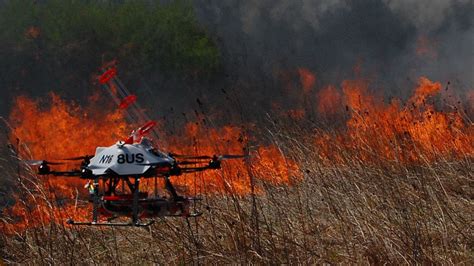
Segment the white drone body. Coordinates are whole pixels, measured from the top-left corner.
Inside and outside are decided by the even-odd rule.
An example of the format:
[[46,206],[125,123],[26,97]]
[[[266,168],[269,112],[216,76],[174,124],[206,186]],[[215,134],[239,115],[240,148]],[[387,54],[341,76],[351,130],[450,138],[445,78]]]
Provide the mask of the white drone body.
[[94,176],[114,175],[121,176],[140,176],[146,173],[150,169],[151,165],[172,165],[175,161],[174,159],[166,155],[155,150],[148,139],[143,138],[140,143],[128,144],[122,141],[120,141],[113,145],[108,147],[97,147],[95,155],[91,159],[87,167],[87,168],[91,170]]
[[[63,161],[81,161],[80,169],[74,169],[66,171],[53,171],[50,166],[64,164],[64,162],[54,162],[43,160],[28,160],[24,162],[29,165],[38,166],[38,174],[68,177],[77,177],[89,180],[86,185],[90,194],[90,200],[93,204],[91,221],[75,221],[69,218],[67,223],[73,225],[140,226],[147,226],[154,222],[153,217],[175,216],[190,217],[200,216],[201,212],[191,212],[190,208],[191,202],[201,199],[180,196],[171,183],[170,177],[211,170],[220,169],[222,160],[244,158],[244,155],[192,155],[166,154],[154,148],[150,139],[145,137],[157,123],[153,121],[148,121],[141,127],[133,131],[128,138],[108,147],[97,147],[94,155],[83,155],[78,157],[59,159]],[[115,77],[117,68],[113,67],[105,71],[98,80],[109,90],[121,109],[126,108],[133,103],[134,116],[142,120],[146,117],[134,102],[136,97],[125,90]],[[141,178],[155,178],[155,191],[153,197],[148,196],[148,191],[140,191],[140,182]],[[157,194],[157,178],[163,178],[169,198]],[[118,217],[131,217],[130,222],[111,222]],[[124,97],[121,103],[113,91],[112,87],[119,89],[119,94]],[[100,221],[100,216],[108,217],[106,221]],[[144,224],[140,219],[151,219]]]

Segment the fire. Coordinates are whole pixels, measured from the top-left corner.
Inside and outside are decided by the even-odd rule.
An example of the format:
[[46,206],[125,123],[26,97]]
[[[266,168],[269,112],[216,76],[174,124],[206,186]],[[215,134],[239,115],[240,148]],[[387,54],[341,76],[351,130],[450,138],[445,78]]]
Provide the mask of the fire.
[[[342,160],[340,148],[351,151],[356,156],[366,161],[378,161],[382,159],[399,162],[418,162],[426,160],[432,161],[443,156],[459,157],[472,156],[474,149],[474,126],[463,119],[460,113],[456,111],[438,111],[432,101],[434,96],[439,95],[442,85],[438,82],[433,82],[422,76],[413,94],[403,107],[400,100],[394,99],[388,104],[384,104],[382,99],[373,95],[368,92],[368,82],[359,80],[345,81],[342,84],[344,99],[350,111],[351,116],[347,122],[345,131],[334,137],[325,134],[316,137],[316,144],[322,155],[326,159]],[[339,148],[335,150],[334,145]]]
[[435,95],[439,92],[441,88],[441,84],[438,82],[432,82],[426,78],[422,76],[419,80],[419,84],[409,102],[419,107],[423,105],[427,99],[428,98]]
[[466,108],[466,113],[472,115],[474,115],[474,90],[469,90],[465,95],[468,102],[468,106]]
[[305,68],[299,68],[298,71],[298,73],[300,77],[300,81],[303,87],[303,89],[306,95],[307,94],[311,92],[311,91],[314,87],[316,82],[316,78],[314,74],[309,70]]
[[305,118],[306,113],[304,109],[289,109],[287,113],[289,118],[296,120],[301,120]]
[[[323,87],[315,96],[317,100],[316,111],[330,119],[348,117],[344,127],[325,131],[318,129],[315,136],[311,136],[320,161],[336,165],[347,160],[355,160],[367,163],[390,162],[405,164],[433,162],[441,158],[464,158],[474,154],[474,126],[466,118],[466,113],[461,113],[462,108],[449,108],[441,106],[436,100],[441,91],[442,85],[421,76],[411,97],[405,103],[395,98],[387,104],[381,96],[370,93],[368,80],[345,80],[339,88],[332,86]],[[246,159],[222,161],[223,169],[176,177],[172,180],[180,191],[191,195],[200,194],[231,193],[235,195],[246,195],[252,192],[262,193],[261,183],[277,185],[291,185],[302,178],[299,165],[273,144],[261,144],[251,150],[258,141],[246,132],[258,130],[255,125],[230,125],[219,127],[209,127],[200,122],[188,122],[181,132],[168,136],[162,135],[173,152],[180,154],[205,155],[220,154],[250,154]],[[112,104],[104,105],[102,96],[93,95],[88,105],[82,107],[64,100],[52,93],[48,104],[25,97],[17,97],[10,119],[14,127],[12,134],[28,145],[33,158],[52,160],[94,153],[96,147],[112,145],[118,140],[125,140],[131,130],[137,126],[125,123],[125,111]],[[88,193],[83,189],[84,181],[72,178],[45,179],[41,181],[47,192],[43,199],[26,203],[35,206],[30,210],[28,206],[16,204],[11,210],[22,222],[17,225],[25,227],[50,221],[58,221],[66,217],[90,217],[90,207],[79,207],[69,202],[52,212],[48,200],[73,199]],[[305,88],[314,88],[315,77],[302,70],[302,82]],[[286,112],[295,120],[305,120],[305,110],[295,109]],[[154,180],[143,181],[144,189],[153,191]],[[472,91],[467,108],[472,110]],[[34,220],[31,214],[37,217],[50,217]],[[347,115],[342,114],[344,105]]]
[[[10,114],[10,121],[14,128],[11,133],[12,137],[17,138],[23,143],[27,145],[28,149],[20,150],[20,155],[26,159],[44,159],[53,160],[95,153],[95,147],[113,144],[128,133],[128,126],[124,123],[123,113],[116,111],[108,113],[94,106],[104,106],[100,102],[100,97],[93,95],[90,100],[90,105],[84,108],[75,105],[62,100],[58,95],[51,93],[49,104],[22,96],[18,97],[14,103],[15,107]],[[5,231],[10,232],[54,221],[64,220],[68,217],[87,217],[89,208],[67,204],[59,208],[53,207],[49,202],[60,202],[66,199],[76,199],[79,195],[83,196],[88,193],[83,190],[84,180],[71,177],[50,179],[46,177],[42,177],[37,185],[32,188],[38,195],[25,198],[17,201],[16,205],[8,211],[19,221],[6,225]],[[55,166],[57,170],[71,169],[74,165]]]
[[32,154],[36,158],[47,158],[51,160],[65,158],[78,155],[95,154],[95,147],[111,145],[125,136],[129,133],[130,128],[124,121],[123,113],[118,110],[110,113],[105,112],[95,106],[102,106],[94,96],[86,110],[65,101],[55,94],[51,94],[51,103],[48,107],[44,108],[42,102],[33,100],[26,97],[19,97],[16,99],[15,106],[10,116],[10,120],[14,126],[13,134],[27,144]]
[[[51,94],[49,104],[22,96],[17,98],[10,116],[10,121],[14,128],[11,135],[20,139],[29,148],[29,154],[24,152],[23,157],[52,160],[90,154],[94,154],[96,146],[109,146],[120,140],[125,140],[135,125],[126,125],[125,120],[125,111],[112,105],[107,108],[101,103],[102,97],[96,95],[92,96],[87,106],[81,107],[63,100],[55,94]],[[279,185],[290,184],[294,178],[299,178],[299,171],[296,163],[286,159],[282,152],[270,144],[251,151],[249,159],[224,161],[222,170],[210,171],[173,178],[174,183],[182,192],[203,194],[218,193],[232,193],[238,195],[245,195],[251,192],[251,178]],[[68,203],[60,208],[52,208],[48,200],[56,202],[67,198],[70,202],[77,197],[87,197],[87,191],[83,188],[85,181],[78,178],[53,178],[43,177],[40,184],[47,193],[42,199],[29,198],[26,203],[19,201],[9,212],[19,220],[6,227],[5,231],[19,230],[53,221],[60,221],[70,217],[83,219],[90,216],[90,206],[80,207]],[[244,154],[249,138],[243,132],[242,127],[226,126],[219,128],[207,128],[200,124],[189,122],[181,135],[163,136],[177,154]],[[153,180],[147,180],[143,182],[145,190],[153,191]],[[75,165],[59,166],[54,165],[54,169],[61,170],[71,169]]]
[[[32,155],[36,158],[52,160],[90,154],[94,154],[96,146],[109,146],[119,140],[125,140],[131,128],[125,123],[124,113],[121,109],[108,113],[97,109],[97,102],[90,102],[90,106],[83,108],[69,104],[54,94],[51,94],[51,106],[45,109],[40,108],[41,103],[25,97],[18,97],[16,101],[16,107],[11,114],[10,119],[15,126],[12,134],[28,145]],[[199,124],[190,122],[186,126],[183,134],[164,137],[173,149],[173,152],[184,154],[244,154],[247,142],[241,128],[234,126],[225,126],[221,128],[205,128]],[[246,194],[249,190],[246,186],[248,179],[248,169],[242,161],[232,162],[224,162],[227,173],[224,181],[222,176],[214,172],[205,173],[198,186],[209,185],[202,192],[226,191],[229,185],[233,191],[239,194]],[[271,146],[258,148],[256,156],[257,164],[250,163],[251,167],[260,174],[258,178],[276,183],[289,183],[288,171],[281,170],[280,175],[261,170],[256,165],[265,165],[264,161],[273,158],[278,165],[287,166],[292,169],[296,169],[296,164],[286,160],[281,152]],[[191,190],[195,186],[193,178],[180,178],[176,182]],[[65,187],[79,185],[71,179],[64,180],[59,178],[53,183],[57,186]]]
[[[179,177],[175,178],[175,183],[189,189],[191,193],[200,193],[229,192],[240,195],[244,195],[251,192],[250,179],[255,178],[260,180],[278,185],[286,185],[292,183],[292,178],[299,179],[298,167],[296,163],[290,160],[286,159],[282,152],[275,147],[276,146],[260,146],[256,151],[251,151],[248,159],[224,161],[222,170],[204,172],[196,175],[197,183],[193,178]],[[225,126],[221,128],[205,128],[195,123],[187,123],[184,135],[176,136],[169,139],[171,145],[177,153],[188,153],[192,152],[199,155],[210,154],[245,154],[248,140],[241,128],[234,126]]]
[[[24,202],[17,199],[17,203],[13,207],[6,209],[4,214],[9,217],[15,217],[12,221],[2,224],[1,231],[7,234],[14,234],[30,228],[34,228],[40,226],[45,226],[53,222],[60,224],[69,218],[78,219],[82,219],[90,216],[91,209],[87,207],[79,207],[73,204],[65,205],[60,208],[56,208],[51,205],[49,199],[39,197],[37,198],[30,198],[28,201]],[[50,198],[54,200],[54,197]]]
[[332,116],[338,113],[341,109],[342,100],[342,96],[336,87],[330,85],[318,91],[317,96],[318,101],[317,105],[317,109],[318,113],[327,116]]

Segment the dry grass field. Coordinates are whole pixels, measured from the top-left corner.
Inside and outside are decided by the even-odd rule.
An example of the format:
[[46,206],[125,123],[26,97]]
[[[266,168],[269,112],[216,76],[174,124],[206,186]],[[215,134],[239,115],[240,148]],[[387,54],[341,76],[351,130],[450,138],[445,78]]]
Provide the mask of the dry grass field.
[[[0,0],[0,265],[245,265],[249,264],[266,265],[474,265],[474,0],[403,1],[387,0],[250,0],[99,0]],[[157,217],[151,226],[71,226],[68,222],[93,222],[90,179],[55,174],[75,175],[114,171],[128,174],[131,168],[162,175],[168,174],[179,195],[192,202],[190,214],[203,213],[197,217]],[[124,178],[99,177],[99,196],[101,200],[99,224],[118,213],[136,213],[127,202],[138,202],[140,222],[144,224],[159,211],[181,214],[187,211],[174,201],[167,210],[160,209],[173,192],[161,177],[140,177],[140,194],[131,195],[134,186]],[[145,152],[122,153],[114,144],[120,141],[136,144],[144,131],[155,149],[176,156],[174,165],[149,160]],[[96,155],[106,168],[86,163]],[[51,171],[38,172],[40,165],[51,165]],[[126,225],[131,216],[113,220]]]
[[[203,195],[203,200],[195,206],[204,213],[198,218],[165,218],[146,228],[90,227],[69,227],[64,222],[69,215],[89,217],[85,196],[79,183],[69,184],[54,179],[36,176],[33,171],[17,161],[13,152],[6,149],[2,155],[3,174],[14,178],[9,181],[15,192],[15,205],[3,211],[0,228],[4,232],[0,239],[2,260],[7,263],[51,264],[290,264],[355,263],[385,264],[474,264],[474,185],[473,132],[472,123],[465,119],[458,121],[458,112],[437,112],[424,101],[434,92],[423,93],[422,83],[416,91],[421,94],[410,99],[412,105],[423,104],[423,108],[405,109],[392,106],[364,106],[354,103],[350,106],[352,114],[344,130],[308,124],[305,120],[289,119],[271,119],[261,130],[266,149],[249,148],[252,159],[224,165],[222,169],[205,176],[197,175],[178,182],[183,193]],[[206,152],[206,140],[193,138],[196,150]],[[222,145],[243,145],[223,140]],[[346,98],[351,93],[350,86],[345,89]],[[363,99],[363,103],[374,104],[370,99]],[[191,188],[198,182],[200,189]],[[392,122],[384,123],[387,116]]]

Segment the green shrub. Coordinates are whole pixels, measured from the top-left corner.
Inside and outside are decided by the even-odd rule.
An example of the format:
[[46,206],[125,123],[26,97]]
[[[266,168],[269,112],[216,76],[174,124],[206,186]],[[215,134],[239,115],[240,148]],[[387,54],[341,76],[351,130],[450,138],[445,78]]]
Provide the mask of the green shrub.
[[219,51],[204,29],[198,24],[191,4],[185,1],[174,1],[164,4],[153,1],[112,1],[48,0],[44,1],[10,0],[0,5],[0,68],[3,81],[9,81],[10,85],[18,85],[16,81],[24,74],[37,85],[45,78],[67,82],[68,77],[86,79],[105,61],[117,58],[123,71],[130,74],[145,73],[156,71],[205,77],[214,72],[219,65]]

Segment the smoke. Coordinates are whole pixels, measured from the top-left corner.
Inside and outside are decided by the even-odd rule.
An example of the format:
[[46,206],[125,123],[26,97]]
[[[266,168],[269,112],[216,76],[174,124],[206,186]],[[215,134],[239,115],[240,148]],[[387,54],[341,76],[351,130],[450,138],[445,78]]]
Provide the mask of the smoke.
[[462,89],[472,89],[474,58],[473,54],[474,36],[472,15],[474,10],[471,0],[450,1],[446,0],[424,1],[404,0],[360,0],[356,1],[342,0],[329,1],[303,0],[251,0],[247,1],[229,0],[195,0],[195,6],[199,19],[217,39],[223,52],[226,69],[232,82],[248,84],[253,83],[261,95],[275,94],[275,84],[278,84],[280,71],[286,71],[300,67],[305,67],[317,73],[319,83],[332,83],[339,84],[342,79],[350,77],[354,66],[360,62],[365,75],[391,94],[405,95],[419,76],[424,75],[444,83],[450,82]]
[[[220,49],[223,68],[210,81],[198,82],[194,79],[163,73],[158,69],[139,77],[134,76],[128,85],[133,86],[139,98],[152,112],[163,116],[173,114],[177,117],[197,107],[196,98],[220,111],[225,110],[231,113],[227,99],[240,97],[250,115],[259,114],[260,106],[267,112],[274,101],[292,102],[291,93],[302,93],[291,89],[299,89],[298,68],[304,68],[316,73],[316,88],[321,88],[328,84],[339,85],[342,80],[356,76],[369,78],[373,88],[383,88],[386,96],[407,96],[421,75],[445,84],[449,81],[458,90],[472,89],[474,82],[474,31],[473,22],[474,6],[471,0],[259,0],[194,0],[193,4],[200,23],[213,37]],[[51,87],[49,81],[54,79],[46,69],[34,70],[34,76],[28,76],[32,95],[44,95],[45,91],[78,84],[77,78],[72,82]],[[9,109],[8,101],[21,90],[15,83],[9,85],[0,80],[0,114],[6,114]],[[90,69],[95,69],[92,63],[87,67],[74,57],[71,68],[75,73],[79,69],[88,75]],[[29,60],[17,60],[20,70],[29,64]],[[91,90],[78,90],[70,95],[87,95]],[[82,88],[91,87],[89,80],[83,80]],[[354,74],[355,65],[360,65],[361,72]],[[121,73],[122,78],[130,73]],[[76,57],[84,57],[78,52]],[[295,86],[288,86],[292,81]]]
[[250,35],[257,34],[259,33],[257,25],[261,24],[261,19],[263,14],[267,13],[269,19],[274,23],[280,23],[289,24],[295,31],[299,31],[308,26],[317,31],[320,29],[320,20],[327,14],[348,7],[345,2],[341,0],[327,1],[312,1],[310,0],[294,1],[281,0],[277,1],[264,1],[252,0],[244,3],[241,9],[242,21],[244,32]]
[[416,0],[418,1],[410,0],[382,0],[389,8],[392,12],[398,15],[403,19],[414,25],[419,31],[424,32],[435,30],[445,23],[445,20],[453,15],[457,12],[457,6],[472,5],[472,1],[468,0]]
[[448,1],[444,0],[428,1],[416,1],[404,0],[400,1],[386,0],[385,2],[392,12],[408,23],[416,28],[417,41],[421,38],[427,38],[432,44],[432,49],[435,51],[434,58],[422,58],[423,60],[413,60],[418,58],[413,56],[409,53],[404,53],[402,63],[407,68],[417,72],[426,73],[434,78],[445,81],[449,80],[457,82],[460,89],[473,89],[474,81],[473,75],[474,57],[474,31],[472,15],[474,12],[474,6],[472,0],[468,0]]

